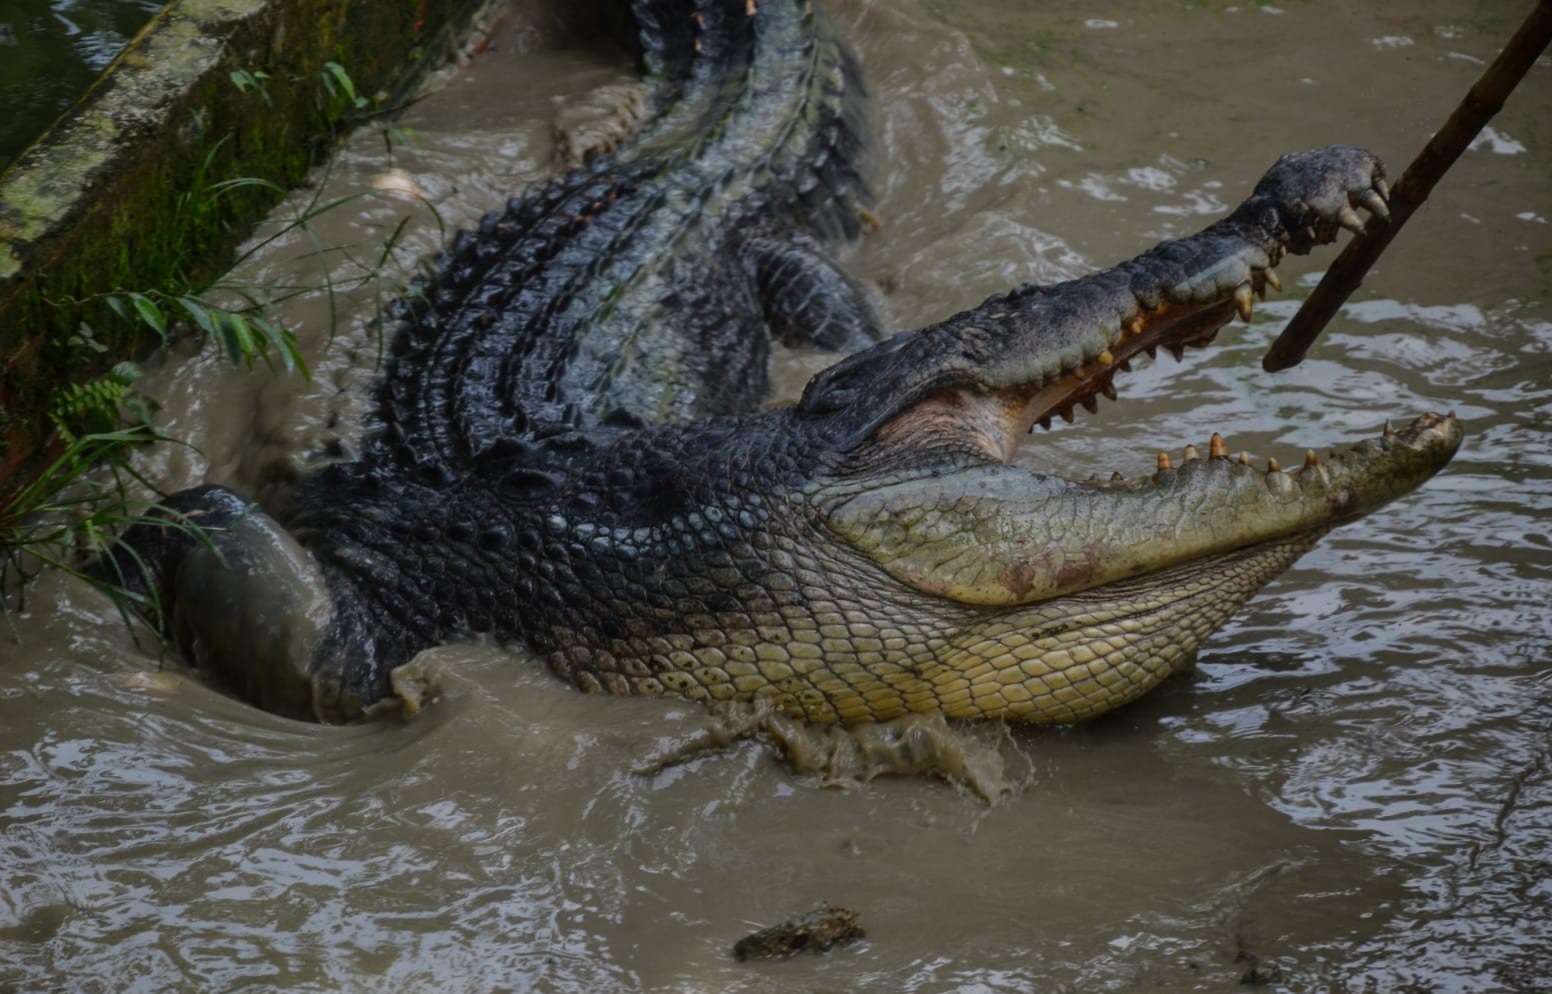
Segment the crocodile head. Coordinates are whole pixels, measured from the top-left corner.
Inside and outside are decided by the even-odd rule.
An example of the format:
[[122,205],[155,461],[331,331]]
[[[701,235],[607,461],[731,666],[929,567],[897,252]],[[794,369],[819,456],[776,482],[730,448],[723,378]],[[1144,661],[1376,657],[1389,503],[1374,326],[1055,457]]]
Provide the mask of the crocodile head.
[[825,702],[800,697],[808,714],[860,721],[901,709],[938,708],[953,716],[988,715],[1051,722],[1078,720],[1104,712],[1143,693],[1188,660],[1208,634],[1331,528],[1365,514],[1420,485],[1450,461],[1462,434],[1454,416],[1428,415],[1320,459],[1311,451],[1291,472],[1233,457],[1218,434],[1186,449],[1179,466],[1161,452],[1156,473],[1142,478],[1078,482],[1013,467],[1014,450],[1033,428],[1115,395],[1114,380],[1138,355],[1206,346],[1236,313],[1248,320],[1256,297],[1279,285],[1273,267],[1284,255],[1333,240],[1339,228],[1363,230],[1355,206],[1386,218],[1384,169],[1363,149],[1337,146],[1280,159],[1238,211],[1190,239],[1165,244],[1113,269],[1056,287],[1023,287],[934,326],[890,340],[838,363],[807,385],[798,413],[827,425],[827,446],[804,496],[831,578],[806,590],[818,599],[827,668]]

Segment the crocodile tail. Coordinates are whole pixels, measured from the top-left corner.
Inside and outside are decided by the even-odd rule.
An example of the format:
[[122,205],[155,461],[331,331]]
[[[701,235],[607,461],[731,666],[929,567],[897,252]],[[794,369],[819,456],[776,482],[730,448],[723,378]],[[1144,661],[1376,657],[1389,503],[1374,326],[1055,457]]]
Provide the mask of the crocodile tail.
[[[795,123],[807,141],[767,164],[784,181],[772,185],[779,192],[775,209],[824,241],[855,240],[861,231],[858,208],[871,204],[872,145],[866,114],[866,89],[860,63],[813,0],[635,0],[632,7],[647,73],[657,86],[660,111],[680,101],[690,108],[706,102],[691,131],[700,135],[720,133],[719,119],[745,100],[752,75],[759,76],[757,51],[762,47],[788,52],[792,62],[806,65],[805,79],[792,81],[796,89],[808,94]],[[795,49],[806,53],[793,58]]]
[[716,8],[718,4],[704,0],[635,0],[629,5],[637,27],[637,37],[648,76],[667,81],[681,81],[688,77],[694,60],[696,38],[702,30],[705,14],[700,8]]
[[809,5],[804,15],[814,23],[814,72],[823,78],[817,87],[809,149],[798,159],[799,174],[790,188],[797,194],[793,203],[800,222],[817,236],[828,241],[854,241],[862,234],[861,208],[873,205],[870,181],[873,164],[873,150],[866,110],[866,88],[859,60],[821,13]]

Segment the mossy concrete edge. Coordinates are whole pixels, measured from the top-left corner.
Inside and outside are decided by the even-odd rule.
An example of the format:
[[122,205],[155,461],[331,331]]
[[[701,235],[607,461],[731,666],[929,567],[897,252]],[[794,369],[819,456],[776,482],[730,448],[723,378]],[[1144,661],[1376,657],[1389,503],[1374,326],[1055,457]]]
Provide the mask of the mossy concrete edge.
[[[202,172],[208,181],[254,176],[290,189],[323,157],[341,125],[338,107],[330,107],[321,80],[329,61],[346,68],[359,94],[402,92],[420,73],[443,59],[481,4],[479,0],[174,0],[152,19],[66,116],[0,175],[0,500],[34,469],[48,440],[47,405],[55,387],[89,379],[114,362],[146,351],[145,332],[115,326],[102,304],[77,303],[114,290],[151,288],[172,245],[203,261],[213,277],[275,199],[273,191],[254,184],[224,195],[193,226],[177,209],[179,193],[193,188]],[[84,320],[92,323],[105,350],[89,360],[64,344]],[[232,76],[265,73],[263,92],[237,86]]]

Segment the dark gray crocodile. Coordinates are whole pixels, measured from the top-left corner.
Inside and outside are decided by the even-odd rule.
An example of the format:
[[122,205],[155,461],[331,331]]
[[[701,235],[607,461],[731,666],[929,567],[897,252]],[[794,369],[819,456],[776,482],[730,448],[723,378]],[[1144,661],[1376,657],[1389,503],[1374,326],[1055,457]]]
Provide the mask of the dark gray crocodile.
[[[769,700],[798,717],[855,723],[922,711],[1052,722],[1086,719],[1137,697],[1187,661],[1205,637],[1327,531],[1413,489],[1448,462],[1461,437],[1454,418],[1431,415],[1290,472],[1229,459],[1220,439],[1147,477],[1081,484],[1010,467],[1012,452],[1033,426],[1093,404],[1138,354],[1203,344],[1276,281],[1273,265],[1386,213],[1383,168],[1369,152],[1343,145],[1281,158],[1233,213],[1199,233],[1085,278],[1053,286],[1026,285],[924,329],[883,338],[865,296],[831,261],[826,248],[857,234],[868,158],[858,65],[812,4],[798,0],[637,0],[633,7],[652,95],[652,116],[628,146],[511,201],[454,241],[423,293],[406,305],[357,458],[316,471],[273,516],[231,491],[209,486],[173,495],[168,507],[213,531],[207,543],[174,524],[135,529],[104,569],[160,602],[184,652],[258,705],[301,716],[344,721],[415,699],[407,664],[420,649],[479,634],[526,645],[587,691]],[[772,337],[853,353],[810,381],[797,405],[762,412]]]

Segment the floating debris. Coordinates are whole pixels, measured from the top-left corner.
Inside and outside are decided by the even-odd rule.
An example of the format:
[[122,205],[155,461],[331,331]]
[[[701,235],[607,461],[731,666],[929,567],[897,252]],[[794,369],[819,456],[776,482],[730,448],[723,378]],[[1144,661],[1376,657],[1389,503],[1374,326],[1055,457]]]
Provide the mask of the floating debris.
[[840,943],[865,938],[865,933],[860,925],[860,913],[825,903],[818,909],[788,919],[782,923],[759,930],[738,941],[733,948],[734,957],[740,961],[783,957],[799,951],[823,953]]

